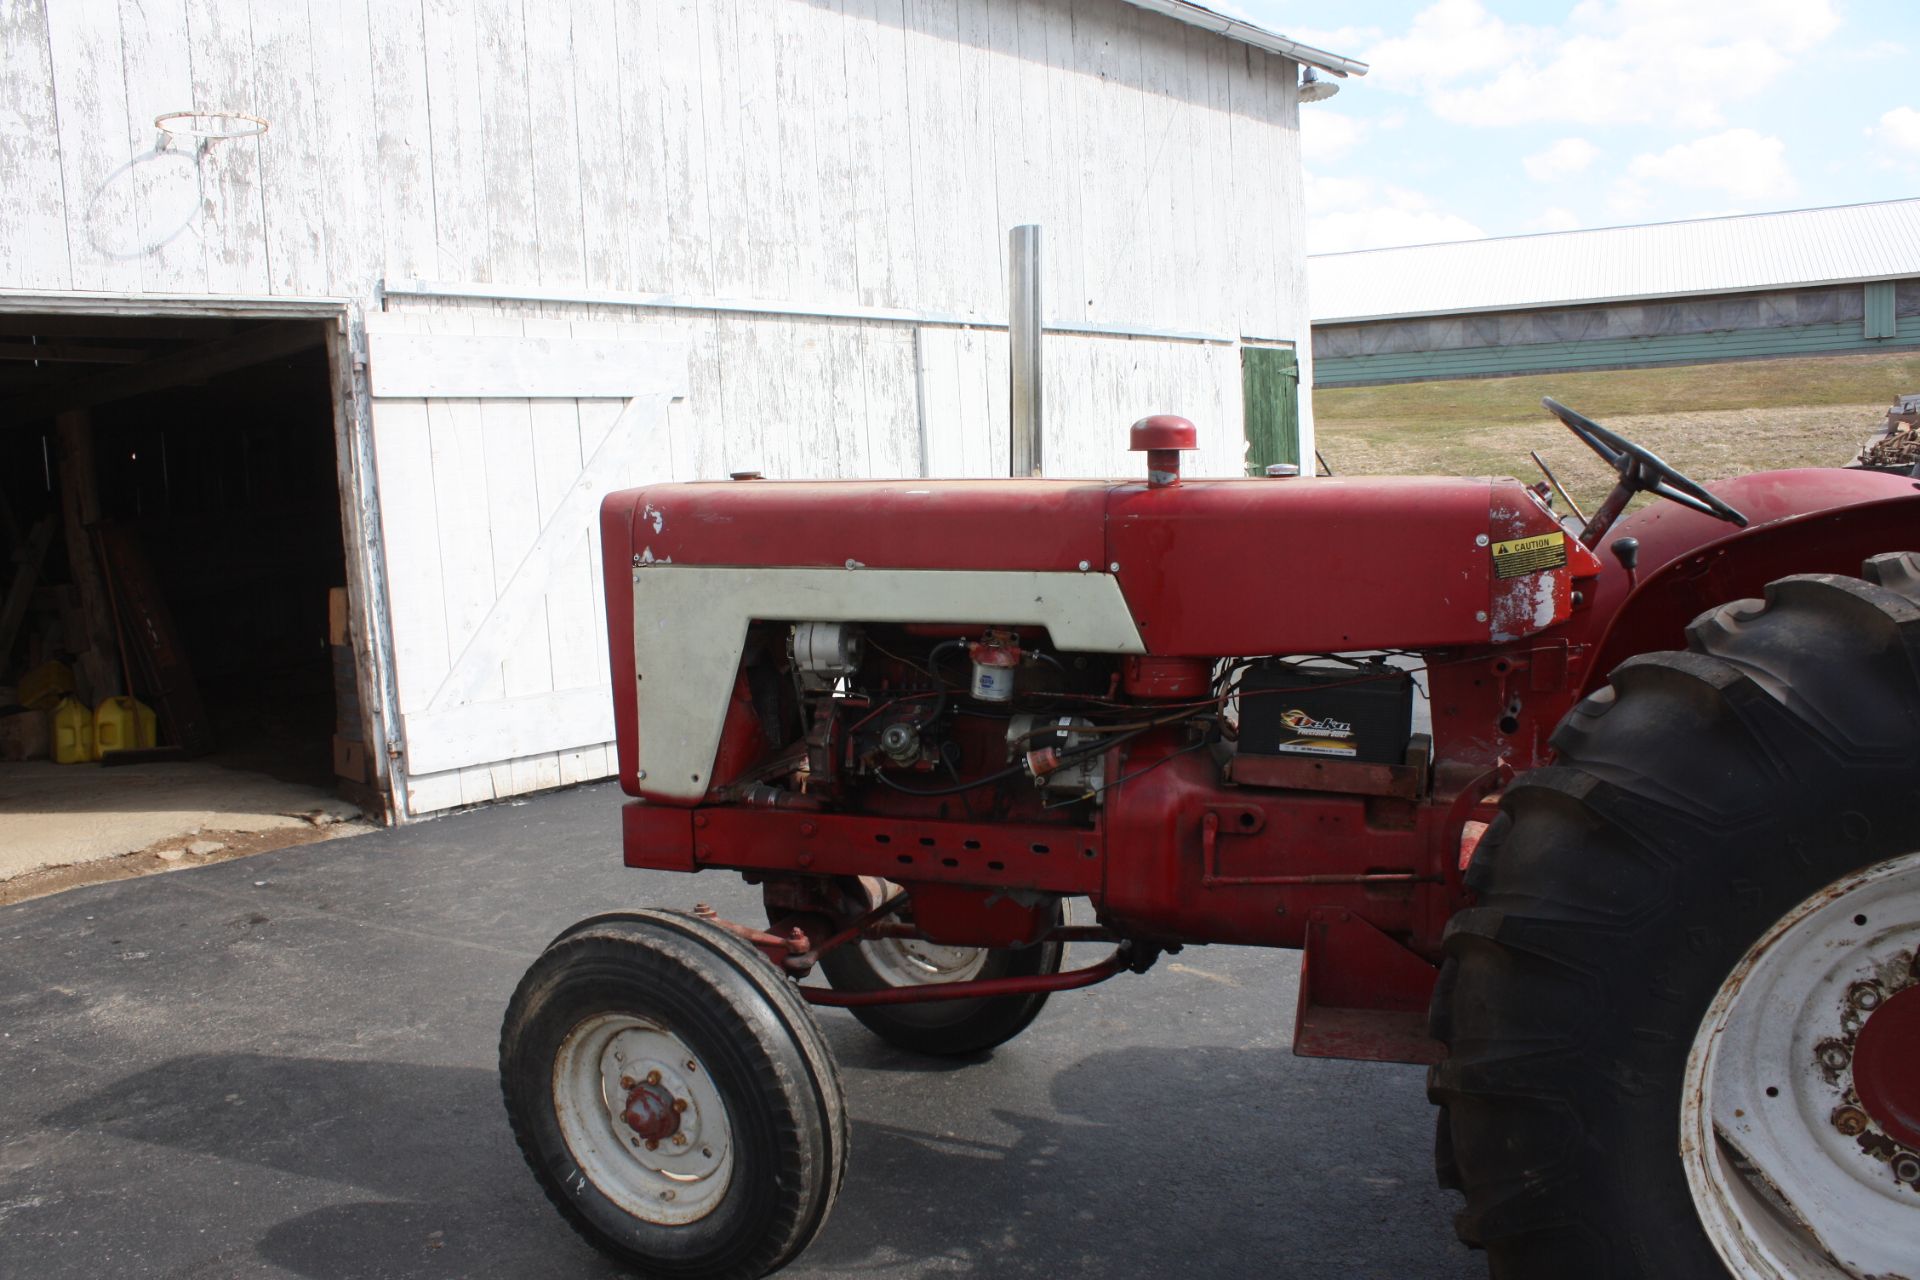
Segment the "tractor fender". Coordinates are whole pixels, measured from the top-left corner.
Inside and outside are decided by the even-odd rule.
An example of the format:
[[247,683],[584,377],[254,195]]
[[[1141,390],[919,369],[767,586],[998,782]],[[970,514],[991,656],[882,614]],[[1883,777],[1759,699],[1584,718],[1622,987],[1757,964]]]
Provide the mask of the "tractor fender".
[[[1762,596],[1766,583],[1791,574],[1824,572],[1857,575],[1864,559],[1881,552],[1920,549],[1920,483],[1908,477],[1863,470],[1812,468],[1747,475],[1714,485],[1713,492],[1749,517],[1744,530],[1671,503],[1657,503],[1621,521],[1598,549],[1603,566],[1592,607],[1566,633],[1572,642],[1595,644],[1594,660],[1586,666],[1581,696],[1600,686],[1617,664],[1638,653],[1684,648],[1686,625],[1702,612],[1731,600]],[[1630,585],[1626,572],[1606,547],[1628,535],[1640,541],[1637,585]]]

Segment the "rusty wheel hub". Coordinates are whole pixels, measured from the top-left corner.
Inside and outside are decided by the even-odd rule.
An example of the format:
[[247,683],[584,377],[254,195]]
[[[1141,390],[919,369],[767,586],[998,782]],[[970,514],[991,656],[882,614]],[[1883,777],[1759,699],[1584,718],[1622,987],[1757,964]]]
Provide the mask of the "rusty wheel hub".
[[679,1130],[685,1103],[656,1082],[642,1081],[630,1086],[620,1118],[642,1139],[650,1144],[670,1138]]
[[1906,1148],[1909,1155],[1920,1151],[1920,985],[1911,985],[1888,998],[1874,1000],[1874,1005],[1857,1035],[1852,1057],[1853,1083],[1861,1108],[1894,1141]]

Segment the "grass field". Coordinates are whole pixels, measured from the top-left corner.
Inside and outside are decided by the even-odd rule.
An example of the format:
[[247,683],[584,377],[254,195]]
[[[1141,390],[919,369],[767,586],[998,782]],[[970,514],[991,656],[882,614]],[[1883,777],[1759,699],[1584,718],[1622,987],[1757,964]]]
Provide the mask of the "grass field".
[[1548,395],[1651,449],[1692,477],[1705,482],[1748,471],[1810,465],[1840,465],[1850,459],[1898,394],[1920,391],[1920,354],[1849,356],[1740,362],[1673,368],[1541,375],[1315,391],[1314,408],[1319,448],[1336,474],[1516,475],[1531,482],[1539,477],[1527,453],[1536,448],[1583,505],[1596,501],[1611,485],[1612,473],[1539,405]]

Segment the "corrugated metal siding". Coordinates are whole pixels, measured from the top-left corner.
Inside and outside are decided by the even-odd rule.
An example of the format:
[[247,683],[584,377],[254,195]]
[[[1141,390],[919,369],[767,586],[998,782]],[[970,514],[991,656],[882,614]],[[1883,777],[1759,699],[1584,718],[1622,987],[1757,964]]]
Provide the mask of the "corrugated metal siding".
[[1858,322],[1844,322],[1764,329],[1464,348],[1337,357],[1319,356],[1316,360],[1316,385],[1331,387],[1653,365],[1674,365],[1778,356],[1815,355],[1920,344],[1920,317],[1903,317],[1883,341],[1866,341]]
[[1920,198],[1871,204],[1314,256],[1309,259],[1309,307],[1314,323],[1764,289],[1920,275]]

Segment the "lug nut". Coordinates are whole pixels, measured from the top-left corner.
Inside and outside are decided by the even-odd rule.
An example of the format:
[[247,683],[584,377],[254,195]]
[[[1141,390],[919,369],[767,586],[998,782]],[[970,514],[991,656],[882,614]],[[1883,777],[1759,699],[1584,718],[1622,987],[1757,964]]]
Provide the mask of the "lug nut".
[[630,1076],[623,1074],[620,1079],[620,1088],[630,1091],[636,1087],[636,1081]]
[[1835,1110],[1831,1118],[1832,1125],[1844,1136],[1853,1137],[1865,1132],[1869,1125],[1868,1117],[1860,1109],[1850,1106],[1842,1106]]
[[673,1102],[673,1109],[677,1112],[683,1112],[687,1110],[687,1103],[685,1099],[676,1098]]
[[1849,1002],[1856,1008],[1869,1011],[1878,1007],[1883,1002],[1883,995],[1877,984],[1870,982],[1861,982],[1851,985],[1847,994]]
[[1825,1066],[1836,1071],[1844,1068],[1848,1065],[1851,1055],[1847,1046],[1839,1042],[1829,1042],[1819,1047],[1817,1051],[1819,1061]]
[[647,1078],[647,1083],[657,1085],[661,1082],[661,1075],[660,1071],[656,1069],[649,1072]]
[[647,1139],[645,1143],[646,1149],[650,1151],[657,1150],[659,1144],[656,1139]]
[[1892,1169],[1895,1177],[1901,1181],[1911,1183],[1920,1183],[1920,1159],[1910,1155],[1901,1155],[1893,1160]]
[[686,1146],[688,1140],[684,1134],[675,1134],[672,1139],[674,1146]]

